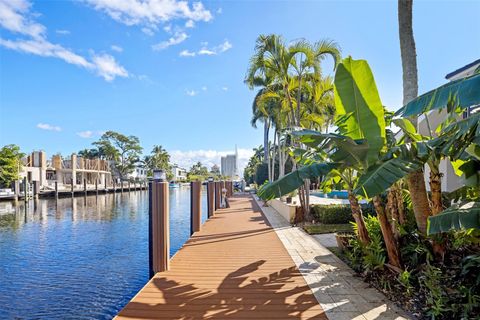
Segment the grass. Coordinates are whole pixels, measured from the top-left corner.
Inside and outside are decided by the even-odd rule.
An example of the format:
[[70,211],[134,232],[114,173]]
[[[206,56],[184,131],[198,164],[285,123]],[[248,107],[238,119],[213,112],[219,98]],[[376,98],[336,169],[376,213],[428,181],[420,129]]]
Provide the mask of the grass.
[[314,225],[310,225],[304,226],[304,230],[309,234],[323,234],[327,233],[344,232],[349,232],[353,231],[352,225],[350,224],[318,224]]

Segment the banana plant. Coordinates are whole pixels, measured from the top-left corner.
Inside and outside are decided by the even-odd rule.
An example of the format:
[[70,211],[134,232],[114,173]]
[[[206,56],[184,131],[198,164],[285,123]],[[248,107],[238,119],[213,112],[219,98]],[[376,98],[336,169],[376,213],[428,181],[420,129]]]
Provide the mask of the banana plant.
[[[337,112],[336,124],[338,128],[338,134],[326,134],[309,130],[305,130],[291,134],[306,146],[326,151],[328,155],[328,162],[311,164],[302,168],[302,172],[293,172],[272,184],[264,186],[259,192],[260,197],[265,198],[280,196],[285,192],[301,185],[302,178],[324,176],[339,178],[344,182],[348,191],[352,214],[357,224],[358,238],[364,243],[369,243],[369,238],[357,196],[353,193],[358,182],[357,175],[363,173],[370,167],[375,165],[386,147],[387,139],[387,134],[385,118],[385,111],[380,99],[372,73],[366,61],[362,60],[354,60],[350,57],[345,59],[338,65],[334,82],[334,95]],[[373,200],[380,219],[382,231],[388,252],[390,263],[396,267],[401,267],[398,245],[393,235],[392,229],[381,202],[380,197],[376,196]]]

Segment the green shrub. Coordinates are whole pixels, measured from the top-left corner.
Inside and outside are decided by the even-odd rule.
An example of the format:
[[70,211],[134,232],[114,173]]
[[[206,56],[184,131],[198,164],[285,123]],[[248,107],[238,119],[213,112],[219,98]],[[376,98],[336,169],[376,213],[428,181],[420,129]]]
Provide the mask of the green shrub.
[[[316,222],[326,224],[345,224],[354,221],[351,210],[349,205],[315,205],[312,209],[312,214]],[[362,211],[365,216],[373,213],[371,206],[362,206]]]

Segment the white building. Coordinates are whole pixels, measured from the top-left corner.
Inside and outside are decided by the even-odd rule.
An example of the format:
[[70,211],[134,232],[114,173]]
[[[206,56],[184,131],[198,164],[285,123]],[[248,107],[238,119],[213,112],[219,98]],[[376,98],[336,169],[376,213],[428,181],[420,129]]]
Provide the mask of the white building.
[[136,166],[132,173],[128,174],[128,178],[131,179],[138,181],[145,181],[147,178],[147,169],[142,166]]
[[237,146],[235,149],[235,154],[226,155],[225,157],[221,157],[221,174],[224,176],[230,177],[234,179],[239,176],[238,175],[238,155]]
[[[446,118],[448,112],[444,109],[440,110],[433,110],[423,115],[419,116],[418,120],[417,129],[420,134],[427,136],[436,136],[435,130]],[[452,192],[463,186],[464,186],[463,178],[455,174],[455,172],[451,163],[447,158],[440,161],[439,169],[444,175],[442,178],[442,191],[448,192]],[[453,81],[473,75],[475,71],[480,67],[480,59],[446,75],[446,80]],[[480,111],[480,106],[470,106],[465,111],[462,116],[464,119],[472,114]],[[428,165],[425,165],[424,172],[427,190],[430,191],[429,181],[430,169]]]
[[172,170],[173,176],[173,180],[176,181],[185,181],[187,178],[187,170],[178,166],[179,165],[173,165]]

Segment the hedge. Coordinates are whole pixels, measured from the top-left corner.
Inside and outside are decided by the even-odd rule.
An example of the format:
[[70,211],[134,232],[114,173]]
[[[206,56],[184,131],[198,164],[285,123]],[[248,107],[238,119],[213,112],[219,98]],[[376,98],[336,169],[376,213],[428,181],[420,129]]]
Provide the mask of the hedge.
[[[316,222],[326,224],[343,224],[348,223],[354,220],[352,214],[351,209],[349,205],[314,205],[312,208],[312,214]],[[375,215],[375,211],[373,210],[372,206],[368,205],[362,205],[362,210],[364,215]]]

